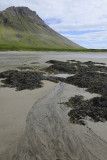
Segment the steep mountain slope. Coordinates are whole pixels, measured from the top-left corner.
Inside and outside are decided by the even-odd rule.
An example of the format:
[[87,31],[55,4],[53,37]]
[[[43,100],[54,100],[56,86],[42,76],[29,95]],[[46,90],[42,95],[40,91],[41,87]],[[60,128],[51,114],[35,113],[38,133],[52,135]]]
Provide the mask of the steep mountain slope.
[[82,48],[82,47],[64,37],[53,30],[48,26],[44,23],[44,22],[36,13],[36,12],[30,10],[29,8],[25,7],[10,7],[5,10],[0,12],[0,44],[4,44],[22,46],[27,47],[25,46],[40,48]]

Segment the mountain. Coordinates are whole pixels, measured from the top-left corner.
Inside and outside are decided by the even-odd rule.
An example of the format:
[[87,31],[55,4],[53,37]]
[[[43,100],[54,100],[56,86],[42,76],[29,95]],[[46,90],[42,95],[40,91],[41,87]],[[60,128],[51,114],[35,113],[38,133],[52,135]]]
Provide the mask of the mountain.
[[47,25],[44,22],[36,13],[36,12],[31,10],[27,7],[16,7],[12,6],[3,11],[0,11],[0,45],[13,45],[26,47],[43,48],[82,48],[82,47],[66,38],[56,32]]

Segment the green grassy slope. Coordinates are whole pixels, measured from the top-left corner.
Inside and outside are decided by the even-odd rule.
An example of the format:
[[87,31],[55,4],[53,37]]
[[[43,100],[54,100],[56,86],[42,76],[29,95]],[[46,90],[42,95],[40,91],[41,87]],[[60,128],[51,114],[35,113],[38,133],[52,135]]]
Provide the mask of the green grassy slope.
[[75,48],[77,49],[82,48],[82,47],[64,37],[59,34],[46,25],[38,15],[34,12],[25,7],[11,7],[1,12],[0,13],[0,47],[1,49],[6,48],[29,48],[36,49],[40,48],[61,49],[59,48],[66,49],[70,49]]

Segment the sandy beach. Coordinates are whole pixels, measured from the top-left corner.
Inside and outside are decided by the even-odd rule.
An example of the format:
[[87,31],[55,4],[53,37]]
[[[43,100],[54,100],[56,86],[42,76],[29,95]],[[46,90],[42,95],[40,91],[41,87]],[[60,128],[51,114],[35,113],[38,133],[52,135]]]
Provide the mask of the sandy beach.
[[[41,160],[50,160],[48,159],[57,160],[55,159],[63,160],[61,159],[68,160],[107,160],[107,123],[105,122],[94,123],[94,122],[86,120],[87,125],[83,126],[71,124],[68,116],[69,108],[65,107],[62,103],[67,101],[72,96],[79,95],[77,94],[83,95],[85,99],[89,99],[100,95],[87,92],[86,89],[81,88],[71,85],[63,83],[55,83],[48,81],[43,81],[43,87],[38,89],[30,90],[16,91],[15,88],[7,88],[1,87],[0,90],[0,155],[1,160],[17,160],[15,159],[24,160],[34,159]],[[73,59],[78,60],[83,62],[87,61],[91,61],[103,63],[107,63],[107,53],[85,53],[79,52],[77,53],[63,52],[14,52],[0,52],[0,71],[8,70],[23,66],[36,66],[36,70],[45,66],[50,65],[44,62],[54,59],[55,60],[60,60],[64,61]]]
[[6,148],[10,146],[17,141],[24,132],[24,131],[26,124],[26,118],[29,111],[32,107],[33,104],[47,94],[48,94],[49,90],[57,84],[50,82],[48,82],[44,81],[44,87],[39,89],[36,89],[31,91],[27,90],[21,91],[15,91],[15,89],[9,88],[0,88],[0,152],[4,151]]

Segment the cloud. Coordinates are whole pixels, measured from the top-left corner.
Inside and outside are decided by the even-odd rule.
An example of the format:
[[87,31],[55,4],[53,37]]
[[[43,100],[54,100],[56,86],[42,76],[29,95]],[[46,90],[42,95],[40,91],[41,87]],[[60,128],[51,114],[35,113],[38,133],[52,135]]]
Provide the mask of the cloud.
[[106,49],[107,47],[107,31],[97,31],[95,32],[90,32],[82,34],[76,34],[78,35],[74,34],[76,35],[68,34],[63,34],[61,35],[65,36],[71,40],[81,45],[82,45],[87,48],[96,48],[100,49],[101,48]]
[[[17,6],[27,6],[33,10],[36,11],[39,16],[51,27],[58,32],[59,32],[71,39],[72,38],[82,44],[80,45],[86,46],[89,48],[92,46],[97,47],[106,47],[107,49],[106,44],[107,40],[102,38],[106,38],[107,22],[107,0],[80,0],[30,0],[12,0],[4,1],[0,0],[0,10],[2,10],[12,5]],[[101,42],[101,46],[99,42],[99,46],[97,44],[98,41]],[[69,33],[69,37],[67,33],[67,31]],[[94,42],[93,40],[94,37]],[[98,40],[101,39],[100,41]]]

